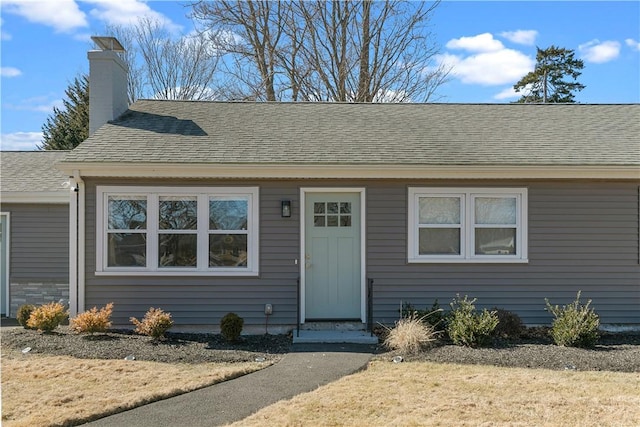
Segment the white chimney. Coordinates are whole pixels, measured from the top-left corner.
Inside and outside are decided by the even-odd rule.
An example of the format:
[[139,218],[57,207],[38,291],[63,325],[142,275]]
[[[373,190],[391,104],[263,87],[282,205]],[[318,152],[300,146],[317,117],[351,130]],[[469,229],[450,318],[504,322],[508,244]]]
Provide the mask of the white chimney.
[[127,86],[127,74],[129,68],[116,52],[124,52],[124,48],[115,37],[90,37],[101,50],[92,50],[87,53],[90,65],[89,82],[89,135],[93,134],[100,126],[116,118],[126,111],[128,107]]

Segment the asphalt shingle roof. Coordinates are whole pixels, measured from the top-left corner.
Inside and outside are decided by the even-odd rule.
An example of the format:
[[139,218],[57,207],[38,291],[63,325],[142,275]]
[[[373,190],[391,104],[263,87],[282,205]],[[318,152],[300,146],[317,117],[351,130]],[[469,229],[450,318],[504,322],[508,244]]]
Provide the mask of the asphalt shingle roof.
[[0,190],[3,192],[20,192],[24,193],[33,192],[69,192],[68,187],[63,184],[69,180],[60,170],[55,168],[55,164],[64,158],[70,151],[31,151],[25,152],[3,151],[0,154]]
[[67,156],[66,162],[190,164],[377,165],[410,165],[621,166],[640,165],[640,104],[609,105],[563,104],[357,104],[331,103],[259,103],[141,100],[132,105],[128,111],[116,120],[105,125]]

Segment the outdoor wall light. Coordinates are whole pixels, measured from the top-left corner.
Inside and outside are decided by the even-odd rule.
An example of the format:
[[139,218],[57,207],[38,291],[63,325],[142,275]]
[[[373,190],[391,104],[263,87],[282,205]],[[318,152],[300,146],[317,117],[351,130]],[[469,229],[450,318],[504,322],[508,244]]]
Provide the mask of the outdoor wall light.
[[285,218],[291,217],[291,201],[289,200],[283,200],[281,203],[281,215],[284,219]]

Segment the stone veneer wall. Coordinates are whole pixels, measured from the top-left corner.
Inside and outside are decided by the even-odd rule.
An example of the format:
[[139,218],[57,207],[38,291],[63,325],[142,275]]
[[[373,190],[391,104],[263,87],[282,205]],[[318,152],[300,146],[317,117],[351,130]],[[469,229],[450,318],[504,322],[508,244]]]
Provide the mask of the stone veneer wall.
[[9,291],[10,295],[10,310],[9,317],[15,317],[20,306],[26,304],[40,305],[52,302],[57,302],[63,299],[67,305],[69,297],[69,283],[36,283],[30,282],[28,283],[11,283]]

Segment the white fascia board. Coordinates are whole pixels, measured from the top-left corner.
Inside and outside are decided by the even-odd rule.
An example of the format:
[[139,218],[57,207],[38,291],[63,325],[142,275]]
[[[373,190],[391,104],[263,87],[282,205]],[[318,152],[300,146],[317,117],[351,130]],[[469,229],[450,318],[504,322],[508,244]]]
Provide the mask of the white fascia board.
[[70,195],[68,191],[58,192],[8,192],[4,191],[0,193],[0,201],[3,203],[23,203],[46,204],[70,204]]
[[92,163],[59,163],[58,168],[64,172],[80,168],[82,176],[89,177],[185,178],[204,178],[309,179],[333,178],[346,179],[596,179],[619,180],[640,180],[640,168],[636,166],[542,166],[460,165],[409,165],[405,166],[389,165],[303,165],[277,164],[262,165],[250,164],[151,164]]

